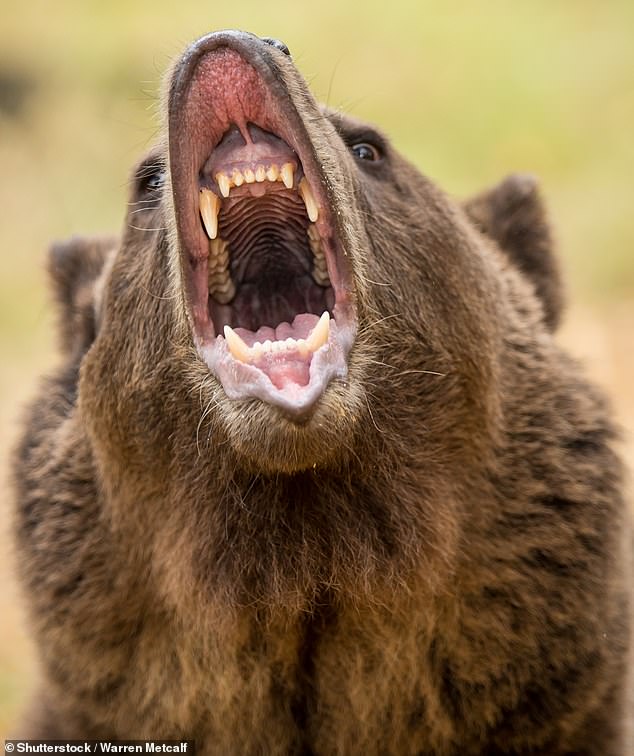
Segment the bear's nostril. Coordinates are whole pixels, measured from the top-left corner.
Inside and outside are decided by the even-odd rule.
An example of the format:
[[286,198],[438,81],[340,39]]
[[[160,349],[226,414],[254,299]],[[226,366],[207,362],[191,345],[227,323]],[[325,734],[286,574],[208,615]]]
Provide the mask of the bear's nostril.
[[281,41],[277,39],[268,37],[263,37],[262,41],[274,47],[290,57],[291,55],[288,47]]

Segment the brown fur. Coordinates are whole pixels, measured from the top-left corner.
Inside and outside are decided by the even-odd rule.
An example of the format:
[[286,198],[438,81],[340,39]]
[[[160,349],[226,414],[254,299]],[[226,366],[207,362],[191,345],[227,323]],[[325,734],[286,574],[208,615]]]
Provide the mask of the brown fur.
[[385,160],[372,168],[355,162],[347,148],[360,124],[317,108],[293,65],[282,53],[272,52],[277,72],[307,124],[318,158],[331,168],[334,197],[349,209],[341,229],[352,257],[360,329],[351,357],[349,379],[332,383],[313,416],[300,426],[263,402],[231,402],[195,352],[185,314],[169,191],[154,197],[142,183],[150,165],[166,161],[164,147],[151,152],[134,175],[131,212],[119,244],[79,239],[54,248],[51,266],[61,313],[64,367],[45,381],[31,410],[17,458],[17,540],[44,677],[37,702],[18,734],[33,737],[188,737],[210,754],[582,754],[625,755],[624,702],[632,588],[631,539],[618,461],[610,447],[615,435],[603,399],[552,339],[562,302],[547,227],[534,187],[515,178],[459,208],[384,142]]

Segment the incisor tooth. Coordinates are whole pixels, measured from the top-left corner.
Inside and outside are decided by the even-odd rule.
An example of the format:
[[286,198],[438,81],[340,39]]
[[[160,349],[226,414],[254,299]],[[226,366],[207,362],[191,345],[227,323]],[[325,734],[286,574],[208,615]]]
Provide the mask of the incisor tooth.
[[305,204],[308,216],[311,222],[315,223],[318,218],[318,207],[309,184],[306,178],[302,178],[299,184],[299,192]]
[[228,177],[223,173],[218,173],[215,178],[218,185],[221,193],[223,197],[227,198],[229,196],[231,183]]
[[242,362],[248,363],[250,360],[250,352],[249,348],[239,335],[229,326],[225,324],[224,329],[224,335],[229,349],[234,358]]
[[238,170],[236,170],[233,175],[233,182],[236,187],[237,187],[241,186],[244,182],[245,180],[243,174]]
[[287,163],[282,166],[281,171],[281,175],[282,179],[287,189],[292,189],[294,180],[293,178],[294,168],[291,163]]
[[325,311],[320,318],[318,322],[306,340],[306,344],[310,352],[315,352],[328,341],[329,336],[330,318],[328,311]]
[[255,181],[255,175],[253,171],[249,168],[246,168],[243,173],[246,183],[254,183]]
[[266,170],[266,175],[267,179],[271,182],[277,182],[279,175],[279,170],[277,165],[273,164]]
[[209,189],[202,188],[200,192],[199,203],[200,211],[207,234],[211,240],[216,238],[218,230],[218,212],[220,207],[221,201],[219,197]]
[[255,172],[255,177],[257,182],[263,182],[266,178],[266,170],[263,165],[258,165]]

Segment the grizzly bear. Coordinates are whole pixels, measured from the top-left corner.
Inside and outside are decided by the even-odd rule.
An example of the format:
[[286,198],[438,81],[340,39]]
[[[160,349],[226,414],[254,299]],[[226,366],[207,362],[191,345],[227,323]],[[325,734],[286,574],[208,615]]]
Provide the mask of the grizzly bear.
[[455,756],[509,754],[623,756],[628,750],[626,729],[632,598],[632,535],[607,403],[555,341],[563,291],[545,214],[534,180],[519,175],[461,205],[448,198],[401,156],[375,128],[317,105],[283,43],[241,32],[218,32],[194,42],[172,68],[165,92],[164,138],[140,162],[133,175],[129,210],[120,238],[73,240],[53,246],[49,266],[60,315],[62,361],[33,401],[16,457],[17,539],[22,579],[41,663],[41,683],[18,734],[35,738],[187,738],[206,754],[375,754]]

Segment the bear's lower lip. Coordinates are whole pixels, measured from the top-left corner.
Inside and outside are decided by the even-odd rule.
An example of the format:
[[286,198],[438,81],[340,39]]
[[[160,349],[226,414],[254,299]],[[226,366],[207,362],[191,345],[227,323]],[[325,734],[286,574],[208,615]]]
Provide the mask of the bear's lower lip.
[[188,309],[196,348],[231,399],[259,399],[278,406],[294,416],[303,416],[319,400],[331,380],[347,374],[347,358],[357,330],[352,295],[351,273],[338,234],[324,176],[303,122],[270,59],[270,47],[250,35],[227,32],[206,36],[186,52],[173,77],[169,103],[170,161],[174,205]]

